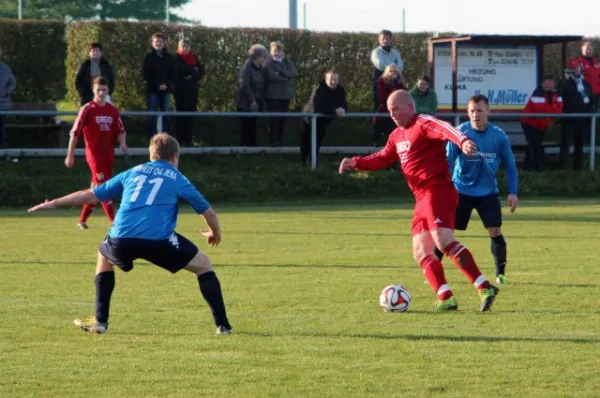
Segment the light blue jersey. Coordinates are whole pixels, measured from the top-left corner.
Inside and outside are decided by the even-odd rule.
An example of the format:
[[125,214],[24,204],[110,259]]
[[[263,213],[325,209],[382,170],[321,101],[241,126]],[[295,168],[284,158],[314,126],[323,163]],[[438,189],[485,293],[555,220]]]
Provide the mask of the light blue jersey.
[[515,161],[508,138],[503,130],[493,124],[488,122],[485,132],[479,132],[472,128],[470,121],[457,126],[459,130],[476,143],[478,150],[478,154],[474,156],[465,155],[459,147],[449,141],[447,145],[447,157],[454,184],[460,194],[479,197],[490,195],[499,192],[496,176],[501,163],[505,165],[509,187],[509,193],[516,195],[518,190],[518,173]]
[[118,175],[94,189],[95,196],[101,201],[107,201],[112,199],[121,198],[121,204],[109,233],[110,238],[136,238],[152,240],[161,240],[168,239],[173,233],[177,222],[178,210],[178,202],[182,200],[188,203],[196,213],[202,213],[211,208],[209,204],[189,180],[170,163],[165,161],[153,161],[132,168]]

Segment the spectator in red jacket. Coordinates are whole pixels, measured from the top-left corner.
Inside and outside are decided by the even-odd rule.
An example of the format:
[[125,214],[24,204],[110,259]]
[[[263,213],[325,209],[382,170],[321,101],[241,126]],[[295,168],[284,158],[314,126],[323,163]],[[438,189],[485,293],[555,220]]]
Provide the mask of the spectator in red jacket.
[[387,99],[393,92],[399,89],[408,90],[401,72],[398,66],[394,64],[389,64],[385,69],[383,75],[378,78],[376,82],[377,104],[378,102],[376,113],[383,113],[387,116],[374,118],[374,128],[372,138],[373,145],[377,146],[380,137],[389,135],[396,127],[395,123],[393,121],[389,116],[389,112],[387,106]]
[[576,59],[580,62],[582,68],[582,72],[585,80],[589,82],[592,87],[593,94],[597,97],[600,95],[600,64],[597,58],[592,57],[593,53],[593,47],[590,41],[583,43],[582,48],[582,55]]
[[[541,171],[542,167],[543,149],[543,142],[546,132],[552,123],[552,117],[539,118],[533,117],[521,117],[521,123],[527,143],[527,150],[525,160],[525,170],[532,170]],[[523,113],[553,113],[558,114],[562,113],[563,107],[562,99],[555,90],[555,81],[551,75],[545,75],[541,85],[534,90],[527,103],[524,109]]]

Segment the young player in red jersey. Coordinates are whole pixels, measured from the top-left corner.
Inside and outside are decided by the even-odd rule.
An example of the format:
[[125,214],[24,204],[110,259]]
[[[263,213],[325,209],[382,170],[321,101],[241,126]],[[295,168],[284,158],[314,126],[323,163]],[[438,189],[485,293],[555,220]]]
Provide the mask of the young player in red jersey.
[[[114,161],[114,142],[118,138],[121,150],[127,153],[126,136],[118,109],[106,101],[108,93],[108,80],[103,77],[99,77],[94,80],[93,88],[94,94],[94,100],[81,108],[72,130],[65,162],[66,167],[72,168],[74,164],[74,152],[79,139],[83,134],[86,150],[86,160],[92,174],[92,188],[103,183],[111,178]],[[79,229],[88,229],[87,220],[96,205],[85,204],[83,207],[78,224]],[[111,201],[100,203],[112,224],[114,220],[114,209]]]
[[416,200],[412,224],[413,256],[422,268],[427,280],[438,296],[435,311],[457,310],[457,301],[446,281],[442,264],[434,253],[436,246],[442,248],[444,252],[478,289],[481,299],[480,312],[489,310],[494,301],[498,291],[481,273],[470,251],[454,238],[455,211],[458,203],[458,194],[452,182],[446,158],[445,142],[449,140],[459,146],[464,153],[470,156],[480,156],[476,144],[450,125],[431,116],[416,114],[414,101],[406,90],[397,90],[388,99],[388,108],[392,118],[398,126],[390,136],[384,149],[369,156],[342,159],[339,170],[340,174],[348,170],[375,170],[387,168],[399,159],[402,171]]

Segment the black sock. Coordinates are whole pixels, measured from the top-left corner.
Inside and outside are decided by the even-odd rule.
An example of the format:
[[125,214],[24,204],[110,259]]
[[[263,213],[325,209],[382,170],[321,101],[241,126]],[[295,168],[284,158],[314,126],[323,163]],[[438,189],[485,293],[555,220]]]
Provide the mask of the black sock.
[[437,258],[438,258],[441,262],[444,256],[443,252],[441,251],[436,247],[435,248],[434,252]]
[[96,275],[95,279],[96,291],[96,320],[101,323],[106,323],[109,317],[109,313],[111,296],[115,286],[115,275],[114,271],[106,271]]
[[214,272],[212,271],[198,276],[199,287],[202,295],[210,307],[214,320],[216,326],[224,326],[231,329],[226,313],[226,311],[219,280]]
[[504,239],[503,235],[495,237],[491,237],[491,251],[494,258],[496,269],[496,275],[505,274],[505,270],[507,261],[507,256],[506,243]]

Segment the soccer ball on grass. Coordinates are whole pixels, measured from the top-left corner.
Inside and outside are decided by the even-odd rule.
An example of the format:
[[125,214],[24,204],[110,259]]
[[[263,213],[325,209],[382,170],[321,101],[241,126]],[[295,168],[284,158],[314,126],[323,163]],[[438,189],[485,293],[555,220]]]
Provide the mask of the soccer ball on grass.
[[380,295],[379,300],[380,307],[387,312],[403,312],[407,311],[409,307],[411,302],[411,298],[410,294],[406,288],[401,285],[389,285],[383,289]]

